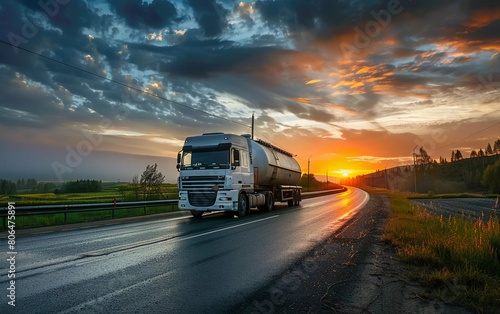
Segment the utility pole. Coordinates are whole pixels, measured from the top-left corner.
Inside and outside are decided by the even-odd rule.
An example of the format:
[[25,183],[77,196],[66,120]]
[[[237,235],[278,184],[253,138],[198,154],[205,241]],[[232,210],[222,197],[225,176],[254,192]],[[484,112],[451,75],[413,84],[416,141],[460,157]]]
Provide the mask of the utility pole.
[[414,192],[417,193],[417,187],[416,170],[416,156],[415,149],[419,146],[417,145],[416,145],[413,150],[413,161],[414,169],[413,167],[414,184]]
[[252,113],[251,128],[251,139],[254,140],[254,113]]
[[326,175],[326,184],[327,182],[326,187],[328,191],[329,180],[328,182],[328,170],[327,168]]
[[310,190],[310,159],[312,155],[310,155],[308,159],[308,170],[307,179],[307,183],[308,193]]

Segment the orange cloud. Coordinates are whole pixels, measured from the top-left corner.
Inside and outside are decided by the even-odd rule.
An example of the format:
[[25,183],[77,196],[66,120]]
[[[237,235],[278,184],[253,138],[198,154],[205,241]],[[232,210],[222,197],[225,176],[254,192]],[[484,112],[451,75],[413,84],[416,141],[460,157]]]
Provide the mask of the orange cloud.
[[488,25],[495,21],[500,19],[500,8],[495,8],[493,9],[476,11],[471,17],[470,20],[467,21],[463,24],[471,28],[480,28]]

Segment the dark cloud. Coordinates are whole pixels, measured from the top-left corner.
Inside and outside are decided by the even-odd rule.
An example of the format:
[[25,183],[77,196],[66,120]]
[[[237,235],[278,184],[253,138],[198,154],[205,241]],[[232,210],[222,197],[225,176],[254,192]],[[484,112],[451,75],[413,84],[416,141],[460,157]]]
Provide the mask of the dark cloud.
[[327,38],[339,32],[354,28],[354,23],[367,18],[369,10],[381,7],[382,1],[353,1],[331,0],[316,0],[312,1],[296,0],[279,0],[275,1],[255,1],[255,8],[270,26],[276,28],[286,28],[291,32],[301,32],[306,31],[320,38]]
[[[89,7],[85,1],[63,1],[67,3],[61,4],[57,1],[42,1],[20,0],[18,1],[34,12],[39,13],[46,17],[45,21],[55,27],[59,29],[64,33],[68,35],[80,35],[82,29],[87,28],[98,29],[101,31],[105,28],[109,27],[109,23],[101,23],[101,17]],[[38,27],[43,26],[39,24]]]
[[210,37],[215,37],[221,35],[224,30],[228,27],[228,23],[227,19],[228,11],[220,4],[215,0],[188,0],[188,4],[190,5],[193,10],[195,19],[200,27],[203,29],[205,36]]
[[159,29],[170,26],[182,20],[178,15],[176,7],[169,0],[154,0],[150,3],[140,0],[108,0],[113,11],[123,18],[130,27],[141,29]]
[[140,69],[150,69],[154,66],[159,65],[160,70],[173,75],[197,79],[206,79],[218,74],[228,73],[249,74],[254,74],[262,70],[272,62],[275,55],[288,53],[286,49],[274,47],[260,47],[242,46],[234,42],[215,39],[213,40],[193,41],[189,41],[170,47],[157,47],[139,44],[130,45],[131,48],[129,62],[136,64]]

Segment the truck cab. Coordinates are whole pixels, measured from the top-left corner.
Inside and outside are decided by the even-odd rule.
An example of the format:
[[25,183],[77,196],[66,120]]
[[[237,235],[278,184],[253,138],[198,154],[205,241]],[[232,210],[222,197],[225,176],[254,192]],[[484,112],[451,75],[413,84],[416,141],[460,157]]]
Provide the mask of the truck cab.
[[[179,182],[179,210],[190,210],[194,216],[201,216],[203,212],[219,210],[228,211],[232,214],[238,210],[238,200],[241,193],[254,193],[252,166],[249,149],[250,136],[239,136],[231,134],[217,133],[206,133],[200,136],[188,137],[178,157]],[[244,203],[243,206],[249,207]]]

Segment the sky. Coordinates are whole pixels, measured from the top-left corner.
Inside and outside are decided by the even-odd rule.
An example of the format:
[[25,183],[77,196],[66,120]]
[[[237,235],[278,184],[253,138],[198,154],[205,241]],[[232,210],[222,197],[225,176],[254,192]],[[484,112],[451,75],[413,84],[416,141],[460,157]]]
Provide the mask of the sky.
[[186,137],[208,132],[250,133],[251,115],[255,115],[255,136],[295,154],[304,172],[308,170],[319,177],[353,176],[411,163],[413,148],[423,146],[434,160],[441,156],[450,160],[451,151],[459,149],[466,158],[472,149],[484,149],[500,137],[500,5],[497,0],[428,1],[424,0],[379,1],[315,0],[236,1],[228,0],[44,0],[3,0],[0,8],[0,178],[34,177],[43,180],[99,179],[128,181],[156,161],[170,183],[176,181],[175,158]]

